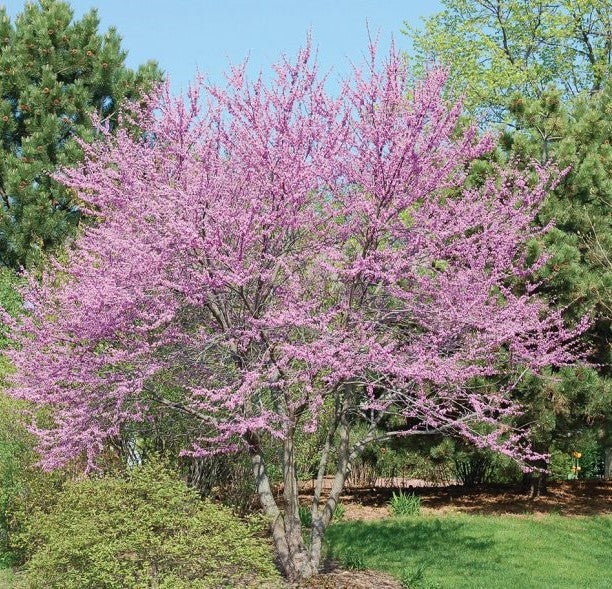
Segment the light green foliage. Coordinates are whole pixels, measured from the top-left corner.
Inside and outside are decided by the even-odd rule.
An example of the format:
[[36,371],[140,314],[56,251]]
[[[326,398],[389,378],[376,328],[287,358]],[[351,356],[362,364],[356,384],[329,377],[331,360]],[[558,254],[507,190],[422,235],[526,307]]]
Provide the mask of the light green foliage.
[[[23,405],[5,395],[3,391],[5,380],[11,369],[10,364],[1,352],[6,343],[6,335],[0,330],[0,564],[21,560],[16,549],[13,536],[20,529],[21,521],[19,513],[22,505],[29,503],[32,498],[29,486],[41,473],[31,467],[36,458],[32,448],[33,440],[22,425],[20,410],[23,409]],[[21,308],[21,300],[16,289],[18,278],[12,270],[0,267],[0,304],[15,316]],[[46,494],[51,495],[51,488]]]
[[26,580],[24,574],[20,571],[15,571],[14,569],[8,568],[3,569],[0,564],[0,589],[27,589]]
[[450,68],[453,90],[466,94],[466,106],[473,112],[485,113],[492,119],[502,120],[509,99],[516,91],[530,97],[538,96],[551,85],[561,89],[565,95],[574,95],[582,91],[599,89],[609,72],[612,47],[612,20],[609,0],[442,0],[443,10],[426,20],[422,29],[407,23],[405,32],[411,36],[414,46],[414,66],[417,73],[422,72],[428,63],[437,62]]
[[90,140],[94,135],[90,114],[95,111],[104,120],[116,127],[118,107],[127,100],[136,99],[142,89],[150,88],[152,83],[160,78],[159,70],[151,61],[134,72],[124,66],[126,52],[121,49],[120,37],[113,28],[101,36],[98,31],[99,20],[94,10],[74,22],[72,10],[66,2],[59,0],[28,2],[13,24],[4,9],[0,7],[0,133],[3,139],[0,146],[0,263],[13,266],[38,262],[43,251],[58,244],[73,231],[79,217],[78,205],[67,191],[48,177],[60,165],[70,165],[80,160],[81,152],[73,137]]
[[[312,525],[312,513],[310,505],[299,505],[299,516],[301,524],[305,528],[310,528]],[[346,512],[346,507],[340,502],[338,502],[333,512],[332,516],[332,520],[335,522],[343,520]]]
[[26,490],[27,470],[32,460],[31,450],[29,446],[27,433],[18,425],[17,414],[15,404],[0,392],[0,563],[14,560],[12,534],[15,529],[15,515],[16,505],[21,494]]
[[340,502],[338,502],[335,508],[333,513],[332,518],[334,522],[342,521],[344,519],[346,512],[346,507]]
[[162,589],[246,587],[260,579],[276,577],[271,550],[266,540],[256,537],[248,525],[240,521],[226,508],[199,499],[198,495],[159,464],[154,463],[133,470],[124,477],[92,477],[68,483],[54,508],[48,513],[33,513],[26,537],[35,550],[28,567],[31,588],[60,589],[147,589],[151,587]]
[[350,546],[345,546],[339,551],[331,550],[328,548],[327,553],[327,557],[332,560],[337,562],[343,569],[356,570],[362,570],[366,568],[364,555],[358,551],[353,550]]
[[561,451],[557,449],[553,449],[550,454],[550,460],[549,467],[551,478],[559,480],[568,480],[572,472],[572,468],[573,462],[572,457],[569,453]]
[[333,555],[348,554],[364,568],[381,570],[407,582],[412,580],[411,589],[451,588],[456,589],[607,589],[612,575],[612,563],[609,557],[612,547],[612,517],[510,516],[456,515],[448,514],[443,517],[424,516],[363,522],[355,521],[339,523],[330,527],[328,535],[329,552]]
[[407,494],[400,490],[398,493],[393,492],[389,505],[390,511],[392,517],[403,517],[407,516],[420,515],[421,509],[421,498],[413,493]]

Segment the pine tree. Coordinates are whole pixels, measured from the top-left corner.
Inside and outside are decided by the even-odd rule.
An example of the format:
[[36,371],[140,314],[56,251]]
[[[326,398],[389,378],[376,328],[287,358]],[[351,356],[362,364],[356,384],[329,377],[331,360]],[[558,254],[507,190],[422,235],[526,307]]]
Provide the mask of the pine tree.
[[522,160],[526,164],[534,159],[545,163],[552,159],[569,172],[545,202],[538,219],[540,225],[555,224],[533,253],[545,252],[549,259],[541,272],[542,284],[540,291],[555,304],[567,308],[568,315],[577,318],[588,312],[593,320],[588,336],[592,368],[566,368],[556,375],[556,386],[546,386],[532,381],[523,388],[522,404],[530,409],[523,418],[537,422],[535,445],[544,452],[559,449],[566,452],[582,450],[588,439],[596,439],[600,454],[611,442],[612,403],[610,334],[612,323],[612,179],[609,174],[612,167],[612,81],[608,78],[601,90],[592,94],[584,93],[572,101],[564,101],[558,91],[547,91],[539,99],[516,95],[510,105],[509,111],[516,124],[516,129],[504,135],[506,158]]
[[484,158],[472,167],[471,179],[478,185],[494,172],[490,159],[503,167],[518,159],[527,168],[534,160],[544,164],[553,161],[570,170],[544,204],[536,222],[543,227],[552,222],[555,226],[531,249],[534,258],[544,252],[550,257],[539,276],[541,283],[538,292],[575,319],[588,312],[594,321],[587,335],[593,365],[589,368],[568,368],[552,373],[553,379],[526,378],[518,391],[521,404],[528,409],[522,420],[534,424],[532,444],[541,452],[581,450],[583,436],[595,436],[601,448],[611,444],[612,392],[610,381],[610,342],[612,298],[612,235],[610,207],[612,200],[612,126],[610,66],[612,53],[612,33],[609,3],[602,0],[564,0],[524,2],[513,0],[442,0],[443,9],[425,22],[424,31],[407,28],[414,41],[414,70],[420,72],[431,59],[449,67],[453,91],[463,91],[468,112],[490,121],[505,122],[502,148],[494,158]]
[[127,100],[135,99],[161,77],[157,64],[149,62],[134,71],[125,67],[126,52],[121,48],[121,39],[113,27],[103,35],[98,32],[99,20],[94,9],[79,20],[74,20],[72,8],[61,0],[39,0],[38,4],[29,2],[13,23],[4,9],[0,8],[0,130],[2,137],[0,163],[0,264],[11,266],[30,265],[39,260],[44,251],[54,247],[74,231],[80,217],[79,207],[69,192],[48,176],[60,165],[70,165],[80,160],[82,152],[73,138],[92,139],[95,134],[90,115],[95,111],[112,125],[116,124],[118,107]]
[[572,102],[564,102],[558,92],[549,91],[536,100],[517,95],[510,105],[510,112],[516,122],[517,130],[506,135],[505,142],[509,156],[527,162],[535,158],[543,163],[552,159],[569,172],[547,200],[539,216],[542,227],[553,221],[554,227],[547,235],[544,244],[550,259],[542,274],[545,281],[547,294],[560,305],[567,305],[569,312],[578,317],[588,311],[595,320],[591,332],[592,360],[598,364],[604,373],[609,372],[611,360],[609,341],[612,311],[612,178],[609,173],[612,168],[612,80],[608,79],[600,92],[582,95]]

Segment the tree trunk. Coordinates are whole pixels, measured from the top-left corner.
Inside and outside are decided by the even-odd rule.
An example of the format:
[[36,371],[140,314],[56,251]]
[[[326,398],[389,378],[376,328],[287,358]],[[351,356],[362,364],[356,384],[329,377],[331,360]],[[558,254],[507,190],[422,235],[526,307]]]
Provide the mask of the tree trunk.
[[[536,471],[523,474],[523,492],[528,493],[531,499],[535,499],[547,493],[547,476],[546,472]],[[547,469],[548,465],[543,459],[536,462],[535,466],[542,469]]]
[[336,425],[330,430],[322,457],[315,487],[312,505],[312,524],[309,547],[304,541],[303,530],[299,514],[299,491],[294,449],[294,429],[290,427],[286,434],[283,450],[283,487],[284,510],[280,509],[274,497],[266,471],[264,460],[256,439],[252,436],[248,441],[251,448],[251,455],[257,493],[265,513],[270,519],[271,530],[276,549],[279,568],[289,581],[298,581],[313,576],[319,571],[324,535],[331,521],[341,493],[355,460],[368,442],[374,437],[374,429],[360,442],[350,447],[350,426],[344,413],[339,420],[336,473],[327,500],[320,506],[321,495],[326,465]]
[[528,473],[524,481],[525,493],[526,491],[531,499],[535,499],[547,493],[547,477],[546,473]]
[[303,538],[301,522],[299,516],[298,490],[293,449],[293,439],[285,441],[284,456],[284,489],[285,509],[282,513],[275,500],[265,468],[263,456],[255,450],[251,454],[257,492],[265,513],[270,519],[270,527],[276,550],[278,566],[289,581],[297,581],[310,577],[318,572],[320,557],[320,552],[313,552],[307,548]]

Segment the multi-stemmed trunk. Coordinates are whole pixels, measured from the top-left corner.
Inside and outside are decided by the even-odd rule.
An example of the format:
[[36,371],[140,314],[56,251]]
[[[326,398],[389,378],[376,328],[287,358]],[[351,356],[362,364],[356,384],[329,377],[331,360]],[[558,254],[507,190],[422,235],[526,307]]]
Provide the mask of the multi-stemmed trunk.
[[274,496],[266,470],[263,456],[257,445],[252,445],[251,455],[257,492],[264,511],[269,519],[279,566],[288,580],[295,581],[310,577],[319,571],[325,532],[330,523],[345,482],[354,461],[364,446],[366,440],[349,449],[349,426],[341,421],[338,431],[339,443],[336,449],[337,457],[336,472],[329,493],[323,502],[321,497],[326,469],[332,442],[336,433],[336,426],[330,430],[322,454],[312,502],[312,523],[309,533],[309,542],[305,541],[299,510],[299,491],[295,459],[294,430],[287,432],[283,448],[283,504],[281,509]]
[[294,581],[309,577],[317,573],[319,566],[321,553],[306,544],[303,534],[302,525],[299,514],[298,486],[295,468],[292,442],[285,442],[284,453],[284,487],[283,491],[284,509],[280,508],[273,494],[266,471],[262,455],[258,452],[252,453],[252,460],[257,492],[266,515],[270,520],[270,527],[276,550],[278,564],[287,579]]

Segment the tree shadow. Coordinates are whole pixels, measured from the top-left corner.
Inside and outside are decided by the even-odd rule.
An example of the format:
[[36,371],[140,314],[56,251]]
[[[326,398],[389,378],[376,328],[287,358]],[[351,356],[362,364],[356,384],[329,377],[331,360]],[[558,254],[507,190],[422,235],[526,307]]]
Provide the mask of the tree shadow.
[[341,522],[330,527],[328,531],[328,541],[332,554],[356,553],[361,555],[366,562],[384,562],[392,568],[405,568],[408,558],[412,564],[426,567],[437,562],[443,557],[458,563],[465,562],[467,568],[473,557],[478,558],[478,552],[490,559],[495,548],[495,543],[491,535],[473,535],[464,522],[453,520],[406,518],[399,518],[373,522]]

